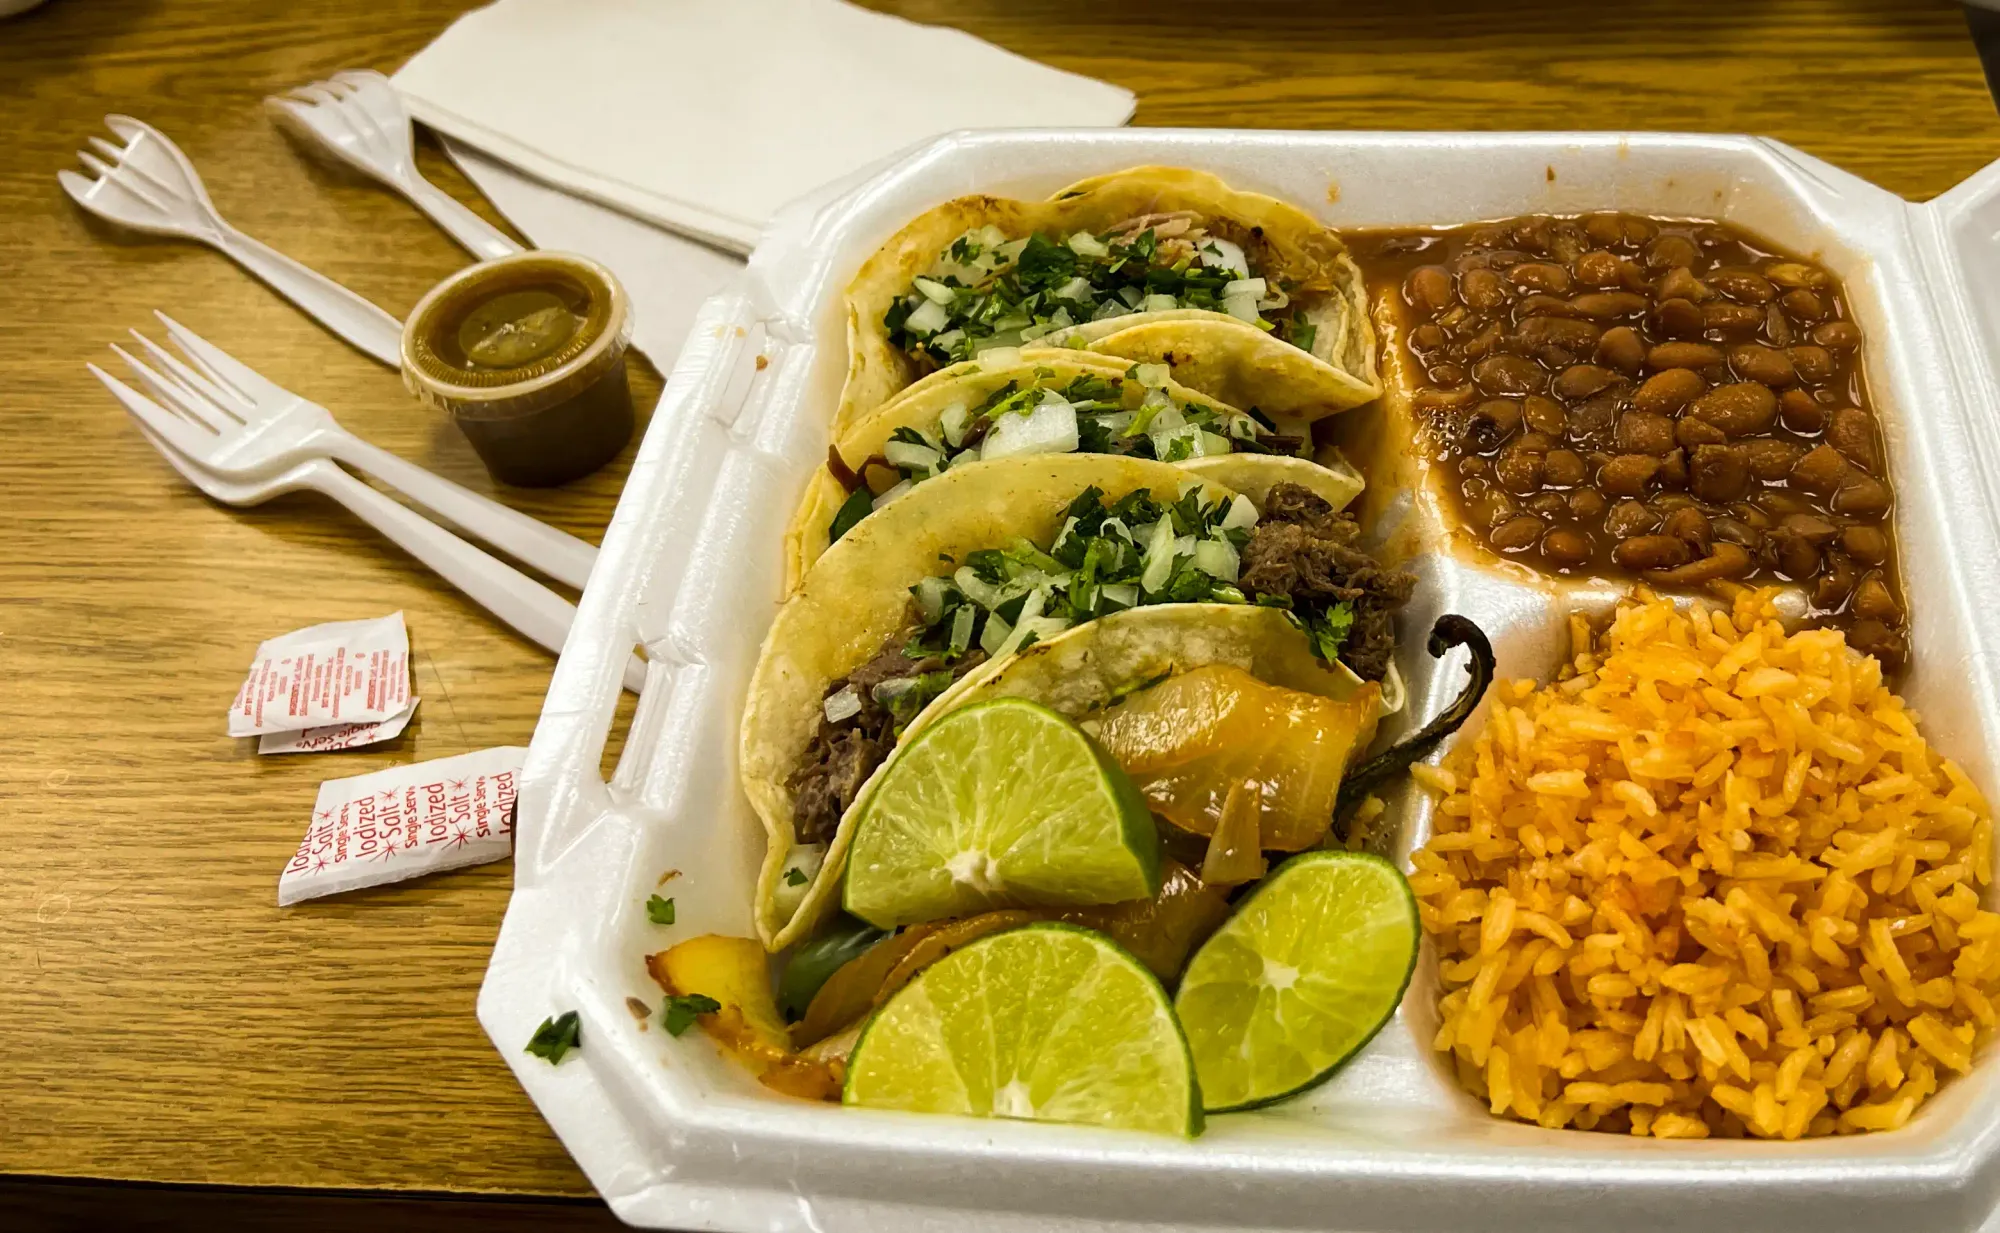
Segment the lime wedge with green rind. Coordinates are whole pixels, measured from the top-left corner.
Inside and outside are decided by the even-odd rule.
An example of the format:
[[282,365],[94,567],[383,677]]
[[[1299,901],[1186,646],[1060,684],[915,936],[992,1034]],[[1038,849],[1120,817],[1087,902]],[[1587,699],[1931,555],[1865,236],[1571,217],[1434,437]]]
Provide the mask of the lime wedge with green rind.
[[1112,758],[1076,725],[1053,710],[1025,699],[1008,697],[964,706],[930,724],[893,754],[862,801],[847,862],[844,899],[847,912],[881,928],[967,915],[1001,906],[1074,906],[1151,899],[1160,888],[1159,837],[1144,799]]
[[1059,923],[1041,923],[987,936],[931,965],[888,1001],[865,1025],[850,1058],[842,1101],[850,1105],[918,1112],[1026,1119],[1152,1131],[1191,1137],[1202,1129],[1202,1102],[1186,1040],[1159,981],[1131,954],[1101,934]]
[[1174,1003],[1190,1044],[1208,1112],[1220,1112],[1262,1106],[1320,1084],[1370,1040],[1393,1015],[1409,982],[1418,952],[1420,929],[1414,896],[1400,871],[1377,855],[1342,851],[1318,851],[1295,856],[1262,881],[1192,959],[1183,977]]

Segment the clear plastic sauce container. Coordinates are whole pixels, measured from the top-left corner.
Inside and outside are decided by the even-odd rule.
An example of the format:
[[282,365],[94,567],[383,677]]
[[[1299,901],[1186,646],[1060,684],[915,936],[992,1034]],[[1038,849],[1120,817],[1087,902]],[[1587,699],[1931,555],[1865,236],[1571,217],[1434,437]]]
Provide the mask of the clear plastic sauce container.
[[527,252],[470,267],[434,287],[415,308],[404,326],[401,355],[405,385],[427,404],[449,411],[492,475],[506,484],[537,487],[557,485],[585,475],[607,463],[630,440],[635,420],[623,361],[631,330],[628,296],[608,269],[583,257],[557,252]]

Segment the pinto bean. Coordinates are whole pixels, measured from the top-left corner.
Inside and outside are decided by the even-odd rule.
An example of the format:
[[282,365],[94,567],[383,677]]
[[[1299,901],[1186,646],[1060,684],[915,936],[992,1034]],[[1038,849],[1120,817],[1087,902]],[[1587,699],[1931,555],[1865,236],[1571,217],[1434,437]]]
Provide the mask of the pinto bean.
[[1535,293],[1523,297],[1514,303],[1514,316],[1518,321],[1533,316],[1546,316],[1566,318],[1580,318],[1584,315],[1567,299],[1543,293]]
[[1655,229],[1650,222],[1612,212],[1591,214],[1583,220],[1583,232],[1590,240],[1606,248],[1634,248],[1651,238]]
[[1646,298],[1631,292],[1621,291],[1601,291],[1575,296],[1570,303],[1584,316],[1595,319],[1608,319],[1630,317],[1644,312],[1648,305]]
[[1654,310],[1652,316],[1653,322],[1658,331],[1671,337],[1685,339],[1700,339],[1707,327],[1705,316],[1700,308],[1692,301],[1681,297],[1663,299]]
[[1825,319],[1826,308],[1822,300],[1812,291],[1801,288],[1785,292],[1778,301],[1793,320],[1805,325],[1813,325]]
[[1745,303],[1764,304],[1775,298],[1777,292],[1771,281],[1754,271],[1740,268],[1726,267],[1709,271],[1705,280],[1708,285],[1728,298]]
[[1664,489],[1677,490],[1685,488],[1688,484],[1690,477],[1685,449],[1677,448],[1668,452],[1661,462],[1661,466],[1655,477],[1656,482]]
[[1437,324],[1428,322],[1412,330],[1409,339],[1411,347],[1419,352],[1434,350],[1444,345],[1446,340],[1443,330]]
[[1689,464],[1691,489],[1696,496],[1707,501],[1723,503],[1740,498],[1749,492],[1752,482],[1747,454],[1742,446],[1722,445],[1700,445],[1692,451]]
[[1843,514],[1865,517],[1883,514],[1890,507],[1892,496],[1887,486],[1875,478],[1858,472],[1850,471],[1837,488],[1830,504],[1834,511]]
[[1502,487],[1513,494],[1524,495],[1535,493],[1542,487],[1545,454],[1524,448],[1518,442],[1502,451],[1495,464],[1495,475]]
[[1520,289],[1559,295],[1570,291],[1571,279],[1569,272],[1560,265],[1542,262],[1529,262],[1512,267],[1507,274],[1508,280]]
[[1831,378],[1834,372],[1834,362],[1831,353],[1823,347],[1809,344],[1789,347],[1786,353],[1799,380],[1812,385],[1822,384]]
[[1604,527],[1607,533],[1618,539],[1625,539],[1651,531],[1657,524],[1658,518],[1657,513],[1639,501],[1629,499],[1618,502],[1605,517]]
[[1625,568],[1642,571],[1669,570],[1687,563],[1693,554],[1686,542],[1673,536],[1656,534],[1625,538],[1613,551],[1614,560]]
[[1661,529],[1663,533],[1686,541],[1699,554],[1706,554],[1712,541],[1712,531],[1709,518],[1698,507],[1687,505],[1673,509],[1666,518]]
[[1888,552],[1888,542],[1886,534],[1877,527],[1865,525],[1852,525],[1842,530],[1840,542],[1844,550],[1856,560],[1869,565],[1878,565],[1886,559]]
[[1856,622],[1847,632],[1847,643],[1858,652],[1875,657],[1887,669],[1893,670],[1903,662],[1907,654],[1907,644],[1904,636],[1879,620],[1865,619]]
[[1620,279],[1620,263],[1617,255],[1602,249],[1582,253],[1572,264],[1578,282],[1586,286],[1605,288],[1618,286]]
[[1579,565],[1589,560],[1592,554],[1592,544],[1588,535],[1580,530],[1565,527],[1548,531],[1541,543],[1542,554],[1555,566],[1564,567]]
[[1480,311],[1488,311],[1499,308],[1505,304],[1507,299],[1507,289],[1500,276],[1489,269],[1478,268],[1464,270],[1459,276],[1459,294],[1467,306]]
[[1768,387],[1754,382],[1742,381],[1715,388],[1694,401],[1687,410],[1687,414],[1707,421],[1733,438],[1765,431],[1775,419],[1777,403],[1776,397]]
[[1675,424],[1675,440],[1681,447],[1691,450],[1700,446],[1725,444],[1728,440],[1728,434],[1705,420],[1690,415],[1681,417]]
[[1767,304],[1764,319],[1764,333],[1772,345],[1781,348],[1788,348],[1795,340],[1795,333],[1789,318],[1785,316],[1776,303]]
[[1829,279],[1823,271],[1803,263],[1782,261],[1767,264],[1761,273],[1777,286],[1797,289],[1823,287]]
[[1539,392],[1546,386],[1547,374],[1540,366],[1523,357],[1504,355],[1489,355],[1475,363],[1472,370],[1473,380],[1480,390],[1493,395],[1516,395]]
[[1668,368],[1648,378],[1634,392],[1631,399],[1634,409],[1658,415],[1670,416],[1676,413],[1689,402],[1707,391],[1707,383],[1700,375],[1688,368]]
[[1880,459],[1873,418],[1866,412],[1856,408],[1843,408],[1832,412],[1826,431],[1826,441],[1850,461],[1870,471],[1880,471]]
[[1723,355],[1719,348],[1705,343],[1687,342],[1670,342],[1656,345],[1649,350],[1647,357],[1647,366],[1655,370],[1674,368],[1701,369],[1722,363]]
[[1592,358],[1599,364],[1630,375],[1635,375],[1642,365],[1646,348],[1638,334],[1629,327],[1619,326],[1605,331],[1600,338]]
[[1657,270],[1691,266],[1700,256],[1700,251],[1693,241],[1681,235],[1668,233],[1654,239],[1644,248],[1644,260],[1647,268]]
[[1616,418],[1620,412],[1619,395],[1605,394],[1581,402],[1568,409],[1568,436],[1571,441],[1587,447],[1607,446],[1611,441]]
[[1821,444],[1805,454],[1792,469],[1788,480],[1793,486],[1805,492],[1826,493],[1834,490],[1851,469],[1849,461],[1830,445]]
[[1556,396],[1567,401],[1579,401],[1598,393],[1616,384],[1624,384],[1625,378],[1611,370],[1592,365],[1579,364],[1567,368],[1556,377],[1552,389]]
[[1695,276],[1689,268],[1683,266],[1669,270],[1652,288],[1655,300],[1662,302],[1675,299],[1683,299],[1695,305],[1713,297],[1713,292]]
[[1489,399],[1481,402],[1466,416],[1461,437],[1468,449],[1488,450],[1502,443],[1515,432],[1522,420],[1521,403],[1511,399]]
[[1531,429],[1557,439],[1563,438],[1567,430],[1567,416],[1561,405],[1551,398],[1539,395],[1530,395],[1521,400],[1524,417]]
[[1577,488],[1568,493],[1567,500],[1571,514],[1577,519],[1586,521],[1600,518],[1604,515],[1608,505],[1607,499],[1595,488]]
[[1795,432],[1810,435],[1818,432],[1825,426],[1828,416],[1828,409],[1802,390],[1792,389],[1784,392],[1779,399],[1780,416],[1785,426]]
[[1544,529],[1542,520],[1531,515],[1516,515],[1489,532],[1488,539],[1493,546],[1504,551],[1516,551],[1534,546],[1540,538]]
[[1411,306],[1427,314],[1439,313],[1456,301],[1451,275],[1440,265],[1419,266],[1406,278],[1403,291],[1404,297]]
[[1762,544],[1763,532],[1739,518],[1723,516],[1711,519],[1713,534],[1717,539],[1754,550]]
[[1663,456],[1675,447],[1674,423],[1664,415],[1635,409],[1625,413],[1618,419],[1614,439],[1616,446],[1623,453]]
[[1521,344],[1530,349],[1553,345],[1578,354],[1587,354],[1595,347],[1600,337],[1600,329],[1587,321],[1563,317],[1533,316],[1520,322],[1515,331],[1515,337]]
[[1888,587],[1879,576],[1869,575],[1862,580],[1855,589],[1851,611],[1858,617],[1878,620],[1892,624],[1901,622],[1902,611]]
[[1544,462],[1544,482],[1555,487],[1572,488],[1585,482],[1588,477],[1588,470],[1580,455],[1569,449],[1555,449],[1546,454]]
[[1744,333],[1755,329],[1764,321],[1764,315],[1754,308],[1716,299],[1700,306],[1705,329],[1728,333]]
[[1811,332],[1812,342],[1835,351],[1855,349],[1861,342],[1861,335],[1858,327],[1847,321],[1832,321],[1815,327]]
[[1791,442],[1766,438],[1762,438],[1743,443],[1751,472],[1758,480],[1769,483],[1785,480],[1805,451],[1804,447]]
[[1789,386],[1797,380],[1792,360],[1786,352],[1755,344],[1743,344],[1730,349],[1729,362],[1736,375],[1745,380],[1757,382],[1772,387]]
[[1622,454],[1613,458],[1599,470],[1598,484],[1606,494],[1624,497],[1635,497],[1643,493],[1660,466],[1660,460],[1649,455],[1637,454]]
[[1738,577],[1748,572],[1754,564],[1748,551],[1733,542],[1717,542],[1701,558],[1673,568],[1646,571],[1647,580],[1657,585],[1677,587],[1694,586],[1722,579]]

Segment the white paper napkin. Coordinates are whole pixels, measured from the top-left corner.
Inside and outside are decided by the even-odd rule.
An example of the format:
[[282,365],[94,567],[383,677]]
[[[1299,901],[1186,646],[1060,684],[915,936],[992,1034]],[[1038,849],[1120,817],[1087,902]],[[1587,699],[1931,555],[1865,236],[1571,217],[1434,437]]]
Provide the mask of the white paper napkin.
[[502,0],[462,17],[393,78],[416,119],[557,187],[737,251],[748,252],[775,211],[787,201],[916,142],[963,127],[1116,126],[1131,116],[1133,97],[1129,91],[1041,65],[955,30],[924,26],[831,0]]

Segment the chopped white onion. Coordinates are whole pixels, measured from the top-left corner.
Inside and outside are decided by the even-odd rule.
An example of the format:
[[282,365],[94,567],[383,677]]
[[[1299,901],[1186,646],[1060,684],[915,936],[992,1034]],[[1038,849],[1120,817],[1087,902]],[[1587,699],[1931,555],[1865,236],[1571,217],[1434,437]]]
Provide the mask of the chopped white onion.
[[997,658],[1000,647],[1012,636],[1012,626],[996,613],[989,613],[980,637],[981,648],[991,657]]
[[955,351],[965,337],[965,331],[961,328],[955,328],[936,335],[931,341],[931,345],[947,352]]
[[1094,289],[1089,281],[1078,275],[1053,293],[1055,298],[1086,302],[1091,302],[1094,298]]
[[971,416],[970,408],[965,403],[954,403],[946,408],[940,415],[940,427],[948,445],[954,449],[959,447],[970,424]]
[[1140,585],[1145,592],[1156,592],[1163,587],[1171,575],[1174,563],[1175,535],[1171,518],[1163,517],[1153,527],[1144,554]]
[[1254,297],[1263,297],[1267,291],[1267,281],[1262,278],[1245,278],[1229,282],[1222,289],[1222,294],[1225,299],[1240,295],[1250,295]]
[[941,330],[949,321],[948,313],[943,305],[934,300],[926,299],[924,303],[909,314],[905,321],[905,326],[911,333],[920,337],[928,336]]
[[983,608],[990,609],[997,607],[1004,599],[1002,588],[984,581],[967,565],[955,571],[952,580],[965,595]]
[[1195,545],[1193,551],[1193,562],[1196,568],[1224,582],[1233,583],[1238,581],[1239,555],[1234,545],[1223,539],[1203,539]]
[[1046,398],[1026,413],[1010,413],[999,417],[981,444],[981,457],[985,460],[1031,454],[1075,452],[1080,442],[1077,418],[1072,405],[1057,396],[1051,401]]
[[1137,308],[1140,312],[1155,312],[1172,311],[1178,307],[1178,301],[1171,295],[1155,293],[1145,295]]
[[1228,437],[1203,429],[1199,433],[1198,456],[1205,457],[1234,453],[1234,445]]
[[1109,256],[1109,248],[1105,243],[1087,231],[1080,231],[1071,235],[1067,241],[1068,247],[1074,252],[1081,256],[1096,258]]
[[913,481],[906,479],[874,498],[873,509],[879,510],[908,493],[915,486]]
[[919,580],[912,590],[921,610],[926,625],[936,622],[942,615],[946,596],[951,585],[949,580],[941,577],[931,576]]
[[[1038,589],[1029,593],[1024,602],[1017,621],[1006,637],[989,653],[996,659],[1003,658],[1016,652],[1040,616],[1045,603],[1045,592]],[[1000,620],[997,615],[988,621]]]
[[913,280],[914,287],[929,300],[945,305],[950,305],[954,295],[953,289],[939,281],[919,276]]
[[1240,246],[1229,240],[1211,236],[1198,245],[1198,254],[1202,265],[1209,268],[1233,271],[1241,277],[1248,277],[1249,269],[1246,255]]
[[1255,295],[1246,294],[1233,296],[1225,296],[1223,302],[1224,311],[1231,316],[1254,324],[1260,319]]
[[1221,521],[1220,526],[1223,530],[1247,529],[1255,526],[1259,518],[1258,511],[1246,496],[1238,494],[1233,497],[1228,510]]
[[1122,608],[1129,608],[1137,606],[1139,599],[1139,592],[1137,586],[1130,584],[1107,584],[1101,587],[1101,594],[1110,602]]
[[1020,351],[1018,347],[994,344],[979,348],[978,358],[984,371],[996,371],[1016,365],[1020,362]]
[[906,471],[914,471],[935,467],[943,458],[942,452],[929,446],[905,441],[892,440],[883,445],[883,456],[890,465]]
[[1171,367],[1162,363],[1142,363],[1134,366],[1132,376],[1143,387],[1151,389],[1165,386],[1171,379]]
[[826,698],[823,703],[823,712],[828,723],[838,723],[859,713],[862,708],[862,703],[855,688],[850,684]]

